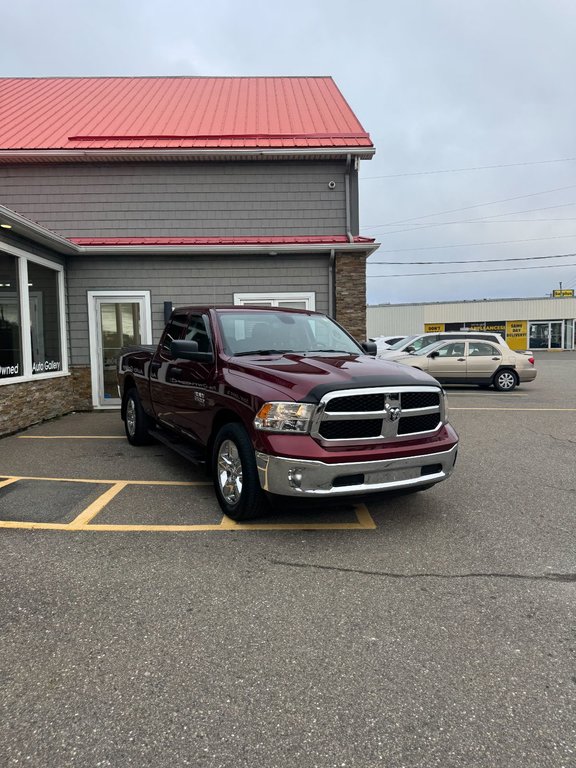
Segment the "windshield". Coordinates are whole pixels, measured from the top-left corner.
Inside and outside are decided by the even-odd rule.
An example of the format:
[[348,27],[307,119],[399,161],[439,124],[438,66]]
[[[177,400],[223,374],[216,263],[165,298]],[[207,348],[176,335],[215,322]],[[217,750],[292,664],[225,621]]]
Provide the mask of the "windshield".
[[430,343],[417,349],[413,354],[417,355],[421,355],[423,356],[428,354],[435,349],[448,343],[445,341],[434,341]]
[[409,346],[411,341],[419,337],[416,336],[409,336],[407,337],[403,337],[398,341],[394,344],[389,347],[390,350],[397,350],[402,349],[406,346]]
[[359,355],[364,353],[363,349],[342,329],[328,317],[321,315],[290,313],[280,311],[220,310],[218,315],[225,351],[231,355],[269,354],[293,352],[308,354],[334,353]]

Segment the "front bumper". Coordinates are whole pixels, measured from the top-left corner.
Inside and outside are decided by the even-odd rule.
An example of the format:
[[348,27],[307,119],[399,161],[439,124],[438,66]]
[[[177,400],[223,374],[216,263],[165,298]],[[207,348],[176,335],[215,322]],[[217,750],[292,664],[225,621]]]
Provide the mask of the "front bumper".
[[450,475],[455,464],[458,445],[454,446],[447,451],[395,459],[329,464],[319,461],[280,457],[256,452],[256,457],[260,483],[263,489],[271,493],[286,496],[330,497],[354,495],[422,486],[440,482]]

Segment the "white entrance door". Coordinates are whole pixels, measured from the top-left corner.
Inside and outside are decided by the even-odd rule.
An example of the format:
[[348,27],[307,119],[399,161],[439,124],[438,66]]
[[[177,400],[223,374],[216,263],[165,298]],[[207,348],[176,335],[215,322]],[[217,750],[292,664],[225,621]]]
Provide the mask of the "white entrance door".
[[116,407],[120,405],[117,386],[117,359],[121,349],[130,345],[148,344],[152,343],[150,296],[149,291],[103,292],[88,292],[90,337],[90,350],[93,405],[98,408]]

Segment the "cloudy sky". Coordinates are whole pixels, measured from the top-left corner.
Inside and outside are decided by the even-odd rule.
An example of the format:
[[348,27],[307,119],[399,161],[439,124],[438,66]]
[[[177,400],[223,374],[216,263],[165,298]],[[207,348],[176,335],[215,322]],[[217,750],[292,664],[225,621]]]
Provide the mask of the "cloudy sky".
[[95,0],[91,4],[69,0],[19,0],[3,7],[3,39],[0,48],[0,76],[213,75],[332,75],[376,145],[376,158],[361,165],[361,234],[376,237],[382,247],[369,259],[368,302],[377,303],[546,295],[559,286],[576,288],[576,3],[569,0],[293,0],[289,3],[236,0]]

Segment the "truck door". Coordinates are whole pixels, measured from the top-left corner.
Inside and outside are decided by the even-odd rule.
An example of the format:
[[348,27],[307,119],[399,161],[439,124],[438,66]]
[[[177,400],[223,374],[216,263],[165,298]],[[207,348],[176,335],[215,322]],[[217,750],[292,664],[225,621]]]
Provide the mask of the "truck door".
[[[184,431],[192,438],[205,444],[210,433],[212,412],[216,387],[215,374],[215,356],[211,362],[202,362],[185,359],[175,359],[172,376],[174,384],[175,418],[178,427]],[[188,316],[185,332],[182,338],[188,341],[195,341],[198,345],[198,352],[214,354],[214,346],[210,330],[209,318],[205,315],[199,313]]]
[[150,363],[150,395],[154,410],[159,420],[171,425],[177,425],[176,411],[178,399],[179,379],[180,372],[177,363],[173,357],[170,348],[171,341],[183,339],[189,315],[184,311],[183,313],[173,313],[165,329],[155,354]]

